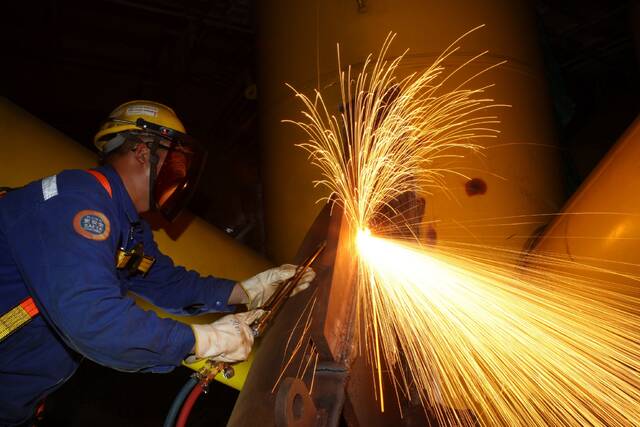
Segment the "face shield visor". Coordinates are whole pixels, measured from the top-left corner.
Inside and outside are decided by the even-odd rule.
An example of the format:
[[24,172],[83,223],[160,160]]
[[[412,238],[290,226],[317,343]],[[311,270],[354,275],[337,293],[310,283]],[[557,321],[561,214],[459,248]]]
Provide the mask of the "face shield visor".
[[155,183],[152,187],[152,203],[156,203],[154,207],[168,220],[172,221],[188,203],[195,192],[199,179],[205,164],[207,153],[201,146],[193,141],[189,143],[173,140],[162,163],[155,179]]
[[[158,210],[167,221],[173,221],[188,203],[195,192],[200,177],[205,165],[207,153],[203,146],[194,139],[183,133],[138,118],[136,125],[144,133],[146,141],[150,136],[151,142],[147,142],[151,150],[150,195],[150,208]],[[167,151],[163,162],[159,164],[159,150]]]

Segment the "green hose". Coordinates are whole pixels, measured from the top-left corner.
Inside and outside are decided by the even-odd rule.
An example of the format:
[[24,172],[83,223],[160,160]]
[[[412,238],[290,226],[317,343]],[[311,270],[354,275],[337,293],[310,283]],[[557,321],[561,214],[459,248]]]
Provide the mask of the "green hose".
[[163,425],[165,427],[174,427],[177,417],[184,402],[186,398],[194,387],[198,384],[198,379],[195,378],[195,376],[191,376],[176,396],[171,406],[167,416]]

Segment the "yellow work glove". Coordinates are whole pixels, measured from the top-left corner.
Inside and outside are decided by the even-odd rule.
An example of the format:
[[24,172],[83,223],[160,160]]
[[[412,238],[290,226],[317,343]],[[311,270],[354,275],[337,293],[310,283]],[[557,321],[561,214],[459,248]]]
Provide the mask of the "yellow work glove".
[[[249,301],[247,305],[250,310],[256,309],[261,307],[284,281],[294,276],[298,267],[296,265],[284,264],[284,265],[267,270],[239,283],[241,287],[247,295]],[[302,276],[298,284],[290,296],[292,296],[308,288],[311,282],[315,277],[315,272],[309,267]]]
[[220,362],[234,363],[247,359],[251,350],[254,340],[250,325],[254,321],[264,313],[261,309],[247,312],[227,315],[210,324],[194,324],[192,327],[196,342],[195,349],[195,354],[186,359],[186,363],[194,363],[197,359],[208,358]]

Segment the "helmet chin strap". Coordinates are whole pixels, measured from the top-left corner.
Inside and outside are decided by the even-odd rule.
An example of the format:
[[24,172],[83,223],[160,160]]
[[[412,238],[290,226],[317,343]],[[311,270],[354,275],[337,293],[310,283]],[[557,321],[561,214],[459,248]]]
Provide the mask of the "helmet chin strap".
[[154,196],[154,192],[155,184],[157,173],[157,166],[159,162],[159,157],[157,151],[159,143],[155,139],[150,145],[150,154],[149,159],[150,163],[149,184],[149,210],[156,210],[156,201]]

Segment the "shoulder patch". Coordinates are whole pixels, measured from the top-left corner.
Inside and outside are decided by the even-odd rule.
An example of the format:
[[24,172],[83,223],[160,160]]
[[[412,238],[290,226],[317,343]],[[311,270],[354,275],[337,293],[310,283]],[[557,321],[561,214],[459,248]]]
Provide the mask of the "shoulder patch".
[[107,217],[101,212],[93,210],[82,210],[76,214],[73,220],[73,226],[76,232],[87,239],[101,241],[106,240],[110,234],[110,223]]

